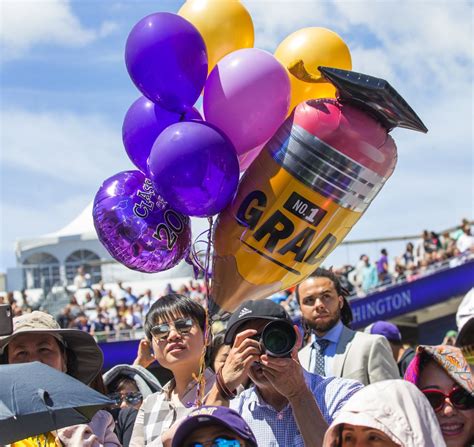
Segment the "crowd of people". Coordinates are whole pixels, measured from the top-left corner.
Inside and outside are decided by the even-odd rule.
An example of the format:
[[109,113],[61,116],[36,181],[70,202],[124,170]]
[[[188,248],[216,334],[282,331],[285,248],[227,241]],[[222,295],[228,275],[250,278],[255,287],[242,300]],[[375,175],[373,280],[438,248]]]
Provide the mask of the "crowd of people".
[[[65,329],[47,313],[36,311],[15,317],[12,334],[0,337],[0,364],[15,364],[39,361],[79,380],[109,397],[109,404],[95,413],[89,423],[30,433],[25,425],[25,438],[12,440],[11,447],[38,446],[104,446],[241,447],[245,446],[404,447],[470,447],[474,441],[474,391],[472,346],[474,342],[474,310],[465,318],[456,341],[458,345],[419,346],[411,350],[404,346],[397,327],[387,322],[376,323],[361,333],[349,329],[352,317],[346,290],[332,270],[318,269],[296,287],[295,296],[301,311],[304,332],[300,332],[282,306],[271,300],[245,301],[230,316],[222,333],[214,335],[210,345],[206,339],[206,310],[195,298],[170,291],[150,305],[143,320],[144,334],[133,365],[119,365],[102,375],[102,353],[93,336],[77,328]],[[173,379],[161,385],[149,369],[155,362],[171,371]]]
[[[206,305],[206,289],[202,281],[190,281],[174,289],[169,283],[165,290],[153,291],[149,289],[138,295],[130,286],[125,286],[120,282],[106,286],[102,283],[93,285],[84,267],[79,267],[73,282],[75,293],[71,294],[70,302],[63,308],[57,317],[61,327],[79,329],[93,334],[100,340],[107,340],[114,337],[135,337],[137,332],[143,329],[143,321],[150,307],[160,296],[175,292],[191,298],[202,305]],[[365,296],[378,288],[406,281],[414,281],[446,260],[454,267],[465,254],[474,253],[474,240],[469,223],[465,218],[457,230],[439,235],[433,231],[423,231],[421,238],[414,243],[408,241],[405,251],[391,259],[386,249],[381,249],[380,258],[372,263],[366,254],[361,255],[359,261],[355,266],[350,265],[332,269],[350,295]],[[292,317],[299,316],[299,307],[293,289],[272,296],[273,300],[283,305]],[[25,292],[23,292],[22,304],[18,304],[11,292],[4,298],[0,297],[0,302],[8,302],[12,305],[15,316],[32,310]]]

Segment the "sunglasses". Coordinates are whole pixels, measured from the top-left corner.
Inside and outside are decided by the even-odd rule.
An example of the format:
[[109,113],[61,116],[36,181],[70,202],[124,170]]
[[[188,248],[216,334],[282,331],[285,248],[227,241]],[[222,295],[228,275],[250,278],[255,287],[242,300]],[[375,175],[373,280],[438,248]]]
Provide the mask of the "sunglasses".
[[126,403],[131,405],[135,405],[139,403],[143,400],[143,395],[139,392],[132,392],[122,395],[121,393],[115,392],[117,393],[112,393],[107,396],[112,400],[114,400],[116,405],[120,406],[124,399]]
[[239,441],[233,438],[226,436],[220,436],[215,439],[203,442],[192,442],[187,444],[186,447],[241,447],[242,445]]
[[174,323],[168,322],[163,323],[153,326],[150,331],[153,337],[158,340],[163,340],[169,337],[170,332],[173,327],[180,335],[184,335],[189,333],[194,325],[193,319],[190,318],[186,319],[177,319]]
[[469,409],[474,407],[474,398],[465,390],[461,388],[454,388],[449,394],[445,394],[441,391],[437,389],[426,389],[422,391],[425,396],[436,413],[442,410],[444,406],[446,398],[448,398],[452,405],[456,408],[460,410],[464,410]]

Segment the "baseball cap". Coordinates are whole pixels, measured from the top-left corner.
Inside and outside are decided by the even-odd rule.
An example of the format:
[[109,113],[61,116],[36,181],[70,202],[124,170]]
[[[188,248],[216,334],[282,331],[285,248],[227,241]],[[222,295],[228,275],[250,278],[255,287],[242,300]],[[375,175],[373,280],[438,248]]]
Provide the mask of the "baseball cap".
[[172,447],[182,447],[187,436],[193,431],[198,428],[209,425],[220,425],[230,430],[248,443],[252,447],[257,447],[257,441],[251,429],[242,417],[236,412],[230,408],[217,406],[202,406],[192,411],[188,416],[179,426],[176,431],[172,441]]
[[[68,369],[67,373],[88,385],[95,378],[102,368],[103,360],[103,354],[93,337],[89,334],[83,331],[75,329],[62,329],[54,317],[47,313],[40,311],[34,311],[29,313],[13,318],[13,330],[12,334],[0,338],[0,355],[4,353],[5,349],[8,345],[17,335],[24,334],[31,334],[46,333],[56,338],[61,344],[65,346],[68,357]],[[0,363],[6,363],[5,359],[0,356]]]
[[402,339],[401,334],[397,326],[389,322],[383,321],[378,321],[370,326],[370,334],[378,335],[382,335],[388,340],[394,342],[401,342]]
[[224,344],[232,344],[236,334],[240,326],[248,320],[261,319],[270,321],[277,320],[286,320],[292,325],[292,320],[282,306],[268,299],[261,300],[249,300],[244,302],[231,316],[228,322],[227,329],[225,335]]

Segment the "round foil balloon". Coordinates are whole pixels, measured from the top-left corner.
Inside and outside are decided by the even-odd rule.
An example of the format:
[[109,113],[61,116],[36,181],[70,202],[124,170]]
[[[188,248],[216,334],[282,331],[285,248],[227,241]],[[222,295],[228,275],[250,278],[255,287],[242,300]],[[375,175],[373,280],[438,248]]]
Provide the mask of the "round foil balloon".
[[232,311],[244,300],[263,298],[297,284],[317,268],[329,254],[344,238],[370,204],[394,169],[397,157],[395,144],[383,126],[364,112],[352,106],[344,105],[332,100],[318,100],[301,104],[266,145],[244,174],[233,202],[219,217],[215,233],[212,298],[220,308]]
[[149,273],[164,271],[178,264],[189,252],[191,241],[191,230],[189,218],[180,214],[174,210],[154,191],[151,181],[139,171],[126,171],[119,173],[104,181],[96,195],[93,208],[93,214],[94,224],[100,241],[114,259],[131,269]]
[[275,52],[275,57],[287,68],[291,83],[291,97],[290,112],[300,103],[310,99],[327,98],[334,98],[336,90],[332,84],[324,79],[318,69],[319,66],[324,66],[350,70],[352,66],[351,57],[348,47],[339,35],[327,29],[318,27],[309,27],[294,32],[282,41]]
[[191,121],[174,124],[170,126],[161,133],[153,146],[148,162],[148,167],[150,175],[156,189],[170,204],[173,208],[186,215],[200,217],[212,216],[222,211],[233,198],[237,187],[239,175],[239,166],[234,147],[225,134],[206,122]]
[[187,0],[178,12],[178,14],[186,19],[196,27],[204,39],[207,48],[209,71],[210,72],[220,59],[230,53],[239,49],[253,47],[254,43],[254,29],[252,20],[250,14],[241,2],[237,1],[207,0]]
[[179,114],[165,109],[158,104],[154,103],[145,97],[140,97],[131,106],[127,112],[123,122],[122,133],[123,142],[127,153],[131,161],[143,172],[147,175],[147,161],[154,143],[159,134],[167,127],[172,124],[182,121],[197,120],[202,120],[198,111],[194,108],[189,109],[185,114]]
[[125,58],[127,69],[132,80],[140,91],[152,101],[158,103],[164,108],[181,113],[193,105],[200,95],[206,79],[208,69],[206,47],[203,39],[198,31],[190,22],[175,14],[162,12],[149,15],[138,22],[131,31],[126,42]]

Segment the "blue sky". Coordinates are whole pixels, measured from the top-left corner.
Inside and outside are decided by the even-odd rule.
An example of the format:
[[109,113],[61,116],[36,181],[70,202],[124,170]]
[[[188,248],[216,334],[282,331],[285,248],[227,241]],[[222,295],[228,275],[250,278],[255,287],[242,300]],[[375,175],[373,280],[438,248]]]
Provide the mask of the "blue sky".
[[[135,23],[147,14],[160,11],[176,12],[183,2],[91,0],[72,1],[58,0],[31,1],[3,0],[0,31],[1,69],[0,139],[1,177],[1,245],[0,272],[15,264],[14,241],[55,231],[68,223],[92,200],[101,181],[121,170],[132,168],[121,143],[121,127],[124,114],[139,94],[128,77],[123,59],[123,53],[127,35]],[[398,167],[392,177],[347,239],[353,239],[417,233],[424,228],[440,230],[457,224],[462,217],[473,218],[473,46],[472,3],[468,1],[391,1],[375,2],[330,0],[326,1],[243,1],[253,17],[256,34],[256,46],[273,52],[281,41],[290,33],[305,26],[320,26],[330,28],[342,36],[351,50],[354,70],[385,78],[403,95],[429,128],[428,135],[402,130],[392,132],[399,149]],[[334,264],[347,255],[346,251],[336,250]]]

